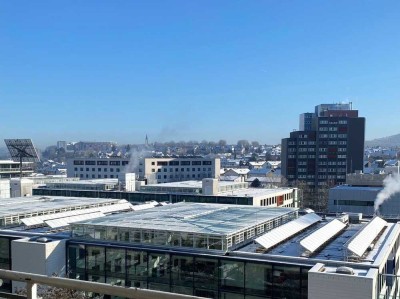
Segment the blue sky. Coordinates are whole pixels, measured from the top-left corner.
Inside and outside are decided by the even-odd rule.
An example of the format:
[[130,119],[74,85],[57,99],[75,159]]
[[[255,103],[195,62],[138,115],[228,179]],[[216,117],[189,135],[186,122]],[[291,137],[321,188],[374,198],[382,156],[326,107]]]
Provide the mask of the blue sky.
[[213,140],[225,139],[233,143],[240,139],[257,140],[263,143],[278,143],[298,126],[298,114],[312,110],[316,104],[349,101],[367,118],[366,135],[368,139],[400,133],[400,1],[335,0],[269,1],[205,1],[150,1],[100,1],[40,1],[0,0],[0,138],[31,138],[40,146],[53,144],[58,140],[110,140],[122,143],[139,143],[148,133],[150,141]]

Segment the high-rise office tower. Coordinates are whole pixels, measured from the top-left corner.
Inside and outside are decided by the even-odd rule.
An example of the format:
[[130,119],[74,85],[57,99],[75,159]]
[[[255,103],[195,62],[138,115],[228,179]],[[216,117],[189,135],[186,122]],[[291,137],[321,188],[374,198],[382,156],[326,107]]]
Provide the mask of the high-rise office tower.
[[298,181],[304,181],[312,187],[319,186],[329,183],[332,184],[341,184],[346,182],[346,173],[352,173],[363,168],[364,141],[365,135],[365,118],[358,116],[358,110],[352,110],[352,103],[324,104],[316,106],[314,113],[304,113],[300,115],[300,130],[291,132],[289,138],[282,139],[282,152],[281,156],[282,164],[282,174],[289,182]]

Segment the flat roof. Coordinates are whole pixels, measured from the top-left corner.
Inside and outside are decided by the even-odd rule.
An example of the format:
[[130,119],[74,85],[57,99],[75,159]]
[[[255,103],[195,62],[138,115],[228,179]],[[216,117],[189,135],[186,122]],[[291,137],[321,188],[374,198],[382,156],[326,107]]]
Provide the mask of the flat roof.
[[[202,181],[190,180],[189,181],[171,182],[159,184],[149,184],[142,187],[156,187],[161,188],[165,187],[174,188],[202,188]],[[218,186],[228,186],[238,184],[237,182],[219,181],[218,182]]]
[[218,193],[218,196],[243,197],[251,197],[266,196],[275,194],[278,192],[285,191],[289,191],[293,189],[294,188],[275,188],[271,189],[257,188],[248,188],[246,189],[242,189],[234,190],[223,192]]
[[52,210],[54,209],[67,208],[67,209],[72,207],[88,205],[118,202],[119,199],[92,198],[76,197],[69,197],[47,196],[33,196],[31,197],[20,197],[5,199],[0,199],[0,217],[4,217],[38,212]]
[[175,204],[142,211],[140,213],[130,212],[122,214],[117,214],[102,218],[79,222],[74,225],[113,227],[153,230],[181,232],[214,235],[228,235],[236,233],[247,228],[297,211],[299,209],[293,208],[279,208],[259,207],[235,205],[192,203],[182,203]]
[[[251,197],[266,196],[274,194],[278,192],[285,191],[289,191],[294,188],[275,188],[271,189],[259,188],[242,188],[241,189],[229,190],[220,192],[215,196],[243,197]],[[197,188],[202,189],[202,181],[182,181],[180,182],[173,182],[158,184],[151,184],[143,186],[143,191],[147,191],[144,189],[147,187],[153,187],[162,189],[163,187],[170,188]],[[243,182],[218,181],[218,187],[220,188],[226,186],[239,185],[245,183]]]
[[[326,260],[345,261],[344,244],[362,228],[364,224],[350,224],[346,229],[337,236],[327,242],[327,245],[314,255],[311,257],[318,259]],[[300,233],[286,240],[282,243],[272,249],[265,252],[266,254],[295,257],[301,257],[305,250],[300,244],[300,241],[307,237],[309,235],[327,224],[331,219],[320,222]],[[256,252],[262,246],[253,243],[238,249],[238,251],[251,252]]]
[[358,186],[344,185],[341,185],[331,188],[332,190],[336,189],[349,190],[362,191],[360,190],[369,191],[379,191],[383,189],[383,187],[379,187],[363,186]]
[[80,180],[76,181],[72,180],[71,181],[53,182],[48,183],[50,184],[54,184],[79,185],[90,185],[109,184],[116,184],[118,183],[118,179],[95,179],[93,180]]

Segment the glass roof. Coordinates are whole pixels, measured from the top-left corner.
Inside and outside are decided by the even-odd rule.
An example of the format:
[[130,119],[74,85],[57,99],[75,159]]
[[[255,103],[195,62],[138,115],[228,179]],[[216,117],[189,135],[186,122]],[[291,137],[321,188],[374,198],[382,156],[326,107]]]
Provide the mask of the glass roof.
[[102,218],[79,222],[74,225],[86,226],[90,225],[106,227],[115,227],[135,229],[139,229],[183,232],[201,234],[224,235],[234,234],[240,231],[296,211],[296,208],[278,208],[215,204],[189,203],[178,203],[176,204],[159,207],[138,212],[130,212],[122,214],[117,214]]
[[76,207],[94,204],[113,203],[118,202],[118,199],[91,198],[75,197],[65,197],[45,196],[47,197],[39,196],[35,196],[31,197],[19,197],[15,198],[3,199],[0,202],[0,217],[4,217],[29,213],[33,213],[52,210],[55,209]]

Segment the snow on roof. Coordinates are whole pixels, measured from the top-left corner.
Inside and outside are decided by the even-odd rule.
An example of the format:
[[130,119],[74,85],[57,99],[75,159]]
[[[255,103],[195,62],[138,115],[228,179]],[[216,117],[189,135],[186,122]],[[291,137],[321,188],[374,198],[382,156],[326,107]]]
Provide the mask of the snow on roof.
[[232,171],[240,175],[247,174],[250,170],[246,168],[229,168],[226,172]]

